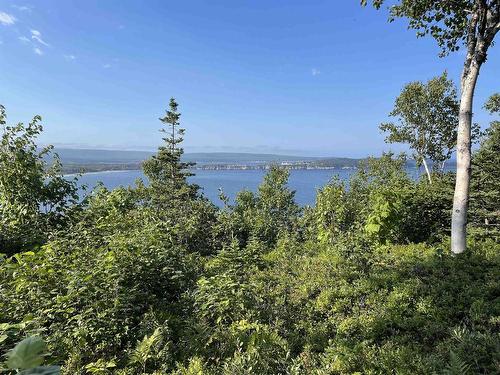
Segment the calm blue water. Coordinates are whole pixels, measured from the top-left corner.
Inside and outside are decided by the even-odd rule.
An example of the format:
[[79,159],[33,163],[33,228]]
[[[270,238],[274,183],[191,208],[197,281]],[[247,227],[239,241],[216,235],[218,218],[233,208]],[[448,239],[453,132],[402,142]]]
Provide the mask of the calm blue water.
[[[222,188],[227,196],[233,201],[237,193],[243,189],[247,189],[255,192],[262,180],[266,172],[262,170],[220,170],[216,171],[208,170],[195,170],[196,175],[190,178],[190,181],[197,184],[202,187],[204,195],[217,205],[222,205],[218,197],[219,193],[218,189]],[[332,177],[337,176],[343,180],[347,180],[356,170],[350,170],[335,169],[331,170],[290,170],[289,188],[296,191],[296,202],[301,205],[314,205],[315,199],[317,189],[322,187],[330,181]],[[119,186],[127,186],[133,184],[137,178],[145,178],[141,171],[112,171],[86,174],[80,177],[79,183],[87,185],[89,189],[94,187],[98,182],[102,182],[107,188],[112,189]]]

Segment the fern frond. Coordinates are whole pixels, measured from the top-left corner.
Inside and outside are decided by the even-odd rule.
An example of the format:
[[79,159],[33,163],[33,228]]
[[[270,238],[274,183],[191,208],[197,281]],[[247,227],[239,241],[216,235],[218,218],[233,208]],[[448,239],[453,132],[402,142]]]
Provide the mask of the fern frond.
[[444,375],[466,375],[470,373],[471,371],[471,366],[464,361],[459,355],[452,351],[450,351],[450,360],[448,365],[444,371],[443,372]]

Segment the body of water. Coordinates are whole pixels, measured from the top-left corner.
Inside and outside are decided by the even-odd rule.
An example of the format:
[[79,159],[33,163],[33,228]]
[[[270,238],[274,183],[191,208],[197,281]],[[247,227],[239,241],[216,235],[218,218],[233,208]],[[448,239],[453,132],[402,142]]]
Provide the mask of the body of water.
[[[255,192],[262,181],[266,171],[262,170],[195,170],[195,176],[189,178],[190,182],[197,184],[201,187],[204,195],[217,205],[221,205],[219,198],[219,188],[222,188],[225,193],[233,202],[235,197],[238,192],[245,189],[250,190]],[[289,187],[296,192],[296,202],[301,205],[314,205],[317,190],[327,184],[334,176],[338,176],[341,180],[347,180],[357,170],[349,169],[335,169],[325,170],[316,169],[312,170],[290,170]],[[121,186],[126,186],[133,185],[135,180],[139,178],[146,179],[141,171],[109,171],[105,172],[88,173],[80,177],[79,183],[86,185],[92,189],[98,182],[102,182],[109,190]],[[415,175],[417,171],[413,170],[409,173]]]

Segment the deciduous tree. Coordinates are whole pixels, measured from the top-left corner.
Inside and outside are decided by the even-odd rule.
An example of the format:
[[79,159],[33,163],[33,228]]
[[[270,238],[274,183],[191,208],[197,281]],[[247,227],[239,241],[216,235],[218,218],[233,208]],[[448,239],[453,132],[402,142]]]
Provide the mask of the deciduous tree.
[[[417,30],[417,36],[431,35],[442,49],[441,55],[456,51],[463,46],[466,50],[465,59],[461,79],[461,89],[458,130],[457,137],[457,169],[452,218],[451,249],[454,254],[463,253],[466,249],[466,236],[467,214],[469,199],[469,189],[471,173],[471,137],[473,96],[481,67],[486,60],[488,51],[492,45],[495,37],[500,29],[500,0],[464,0],[446,1],[424,0],[400,0],[390,7],[390,21],[400,18],[408,18],[410,28]],[[371,0],[374,7],[378,9],[383,5],[384,0]],[[368,0],[361,0],[361,5],[366,5]]]
[[433,78],[426,83],[418,82],[412,82],[406,85],[396,100],[394,108],[389,116],[396,118],[397,122],[384,123],[380,125],[380,129],[387,133],[386,141],[392,143],[407,143],[414,153],[414,157],[418,166],[423,164],[430,184],[432,181],[431,172],[426,160],[431,160],[433,169],[442,168],[445,161],[449,159],[456,144],[456,126],[458,122],[458,110],[459,106],[455,88],[452,80],[448,79],[445,71],[441,76]]
[[47,161],[51,154],[53,147],[37,148],[36,139],[43,129],[40,116],[35,116],[27,126],[22,123],[14,125],[7,125],[5,108],[0,104],[0,126],[4,128],[0,141],[0,253],[11,254],[42,243],[53,230],[60,228],[67,218],[68,209],[78,202],[76,181],[63,178],[61,171],[61,165],[57,154],[53,155],[53,160],[50,166]]

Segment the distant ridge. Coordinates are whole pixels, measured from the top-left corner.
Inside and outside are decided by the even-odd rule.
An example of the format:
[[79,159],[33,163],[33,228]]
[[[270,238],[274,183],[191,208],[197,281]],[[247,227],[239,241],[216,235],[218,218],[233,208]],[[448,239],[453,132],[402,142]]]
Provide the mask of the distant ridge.
[[139,163],[152,156],[155,152],[139,151],[117,150],[89,149],[82,149],[60,148],[56,147],[54,150],[60,157],[63,164],[91,164],[95,163],[98,164],[131,163]]
[[[279,164],[291,169],[321,169],[356,168],[363,159],[340,157],[313,157],[259,153],[210,152],[202,153],[184,153],[183,160],[197,163],[195,168],[212,170],[223,169],[266,169],[272,164]],[[119,170],[137,170],[141,168],[142,162],[152,156],[155,152],[141,151],[117,150],[86,149],[56,148],[55,152],[60,156],[64,173],[93,172]],[[407,166],[411,168],[416,166],[415,160],[408,160]],[[453,169],[454,161],[450,160],[447,164],[447,169]]]
[[[141,162],[155,154],[155,152],[141,151],[115,150],[85,149],[56,148],[55,150],[60,156],[62,161],[68,163],[105,163]],[[245,162],[260,161],[265,162],[290,160],[288,161],[311,160],[316,160],[321,158],[315,157],[307,157],[288,155],[269,154],[261,153],[242,153],[216,152],[198,153],[185,153],[183,158],[187,161],[204,162],[208,163],[233,162]]]
[[[184,153],[183,160],[197,163],[197,168],[206,169],[250,169],[263,168],[275,163],[299,169],[311,168],[355,167],[361,159],[326,157],[313,157],[259,153],[210,152],[204,153]],[[140,169],[142,162],[152,156],[155,152],[141,151],[86,149],[55,148],[55,152],[60,156],[65,173],[72,173],[81,171],[88,172],[111,170],[127,170]]]

